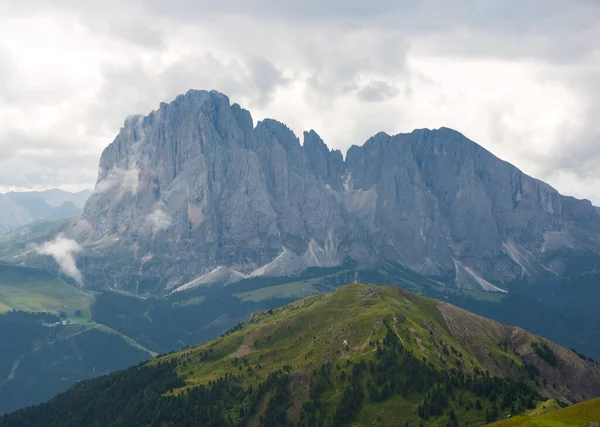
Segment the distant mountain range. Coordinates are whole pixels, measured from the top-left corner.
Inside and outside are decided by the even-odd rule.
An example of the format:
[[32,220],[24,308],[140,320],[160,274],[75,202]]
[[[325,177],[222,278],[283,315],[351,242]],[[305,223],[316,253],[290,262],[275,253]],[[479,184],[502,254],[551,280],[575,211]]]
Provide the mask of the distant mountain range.
[[423,129],[393,136],[380,132],[361,146],[351,146],[344,160],[341,152],[329,149],[314,130],[303,134],[303,144],[287,126],[270,118],[254,124],[251,114],[219,92],[191,91],[145,116],[130,116],[114,141],[104,151],[100,160],[98,181],[80,219],[64,229],[64,233],[84,247],[81,263],[85,283],[106,286],[105,275],[113,277],[110,285],[132,293],[165,293],[182,286],[190,287],[222,279],[224,283],[246,276],[293,276],[310,267],[334,267],[350,257],[360,265],[372,267],[394,262],[448,286],[505,293],[512,284],[579,275],[600,269],[600,213],[589,201],[562,195],[548,185],[524,174],[456,131],[445,128],[434,130]]
[[4,194],[0,194],[0,235],[8,233],[20,227],[37,222],[53,220],[81,215],[84,206],[92,191],[87,190],[72,193],[57,189],[51,189],[43,191],[17,192],[11,192]]

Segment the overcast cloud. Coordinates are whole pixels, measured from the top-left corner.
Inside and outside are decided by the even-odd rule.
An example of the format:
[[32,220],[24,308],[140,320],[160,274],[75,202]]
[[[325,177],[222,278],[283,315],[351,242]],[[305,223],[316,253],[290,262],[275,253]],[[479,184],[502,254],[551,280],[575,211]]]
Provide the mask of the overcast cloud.
[[58,187],[71,190],[94,187],[100,153],[112,140],[128,115],[147,112],[191,88],[220,90],[252,112],[255,121],[268,116],[283,121],[299,135],[304,130],[315,129],[330,147],[344,150],[380,131],[392,133],[445,126],[454,128],[529,174],[549,182],[560,191],[600,203],[600,57],[600,2],[593,0],[504,0],[439,1],[269,0],[170,0],[95,1],[79,0],[0,0],[0,190]]

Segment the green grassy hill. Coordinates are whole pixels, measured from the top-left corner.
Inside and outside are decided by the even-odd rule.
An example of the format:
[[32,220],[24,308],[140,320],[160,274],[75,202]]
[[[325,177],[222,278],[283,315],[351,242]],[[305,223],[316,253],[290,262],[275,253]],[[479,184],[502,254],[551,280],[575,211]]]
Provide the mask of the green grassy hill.
[[61,278],[46,271],[33,268],[0,263],[0,313],[11,310],[18,310],[32,312],[45,312],[57,314],[63,312],[74,320],[81,321],[90,319],[90,304],[91,294],[80,289]]
[[72,426],[87,425],[194,426],[279,426],[283,425],[322,426],[476,426],[535,408],[537,402],[552,398],[574,401],[600,396],[600,367],[570,351],[513,326],[505,326],[444,303],[426,298],[395,287],[349,285],[338,288],[333,294],[311,296],[277,309],[255,313],[250,321],[233,329],[216,340],[161,357],[154,361],[98,379],[82,382],[47,403],[0,418],[0,426]]
[[594,399],[543,414],[527,416],[527,415],[518,416],[502,421],[491,424],[490,426],[499,427],[588,427],[592,421],[600,424],[600,399]]

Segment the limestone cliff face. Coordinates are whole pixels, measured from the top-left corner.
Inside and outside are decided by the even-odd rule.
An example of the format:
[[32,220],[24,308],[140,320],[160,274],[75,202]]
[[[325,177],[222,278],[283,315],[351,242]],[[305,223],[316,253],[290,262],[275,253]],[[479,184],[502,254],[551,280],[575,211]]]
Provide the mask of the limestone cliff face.
[[566,274],[577,261],[577,254],[597,254],[600,248],[597,238],[600,231],[600,217],[589,201],[562,196],[547,184],[529,177],[510,164],[499,159],[458,132],[445,128],[437,130],[416,130],[409,134],[390,136],[381,133],[373,137],[362,147],[352,147],[348,152],[346,166],[352,174],[353,188],[365,190],[376,189],[378,196],[374,225],[380,232],[375,246],[384,250],[382,256],[393,259],[397,257],[412,268],[428,274],[437,274],[454,270],[459,276],[464,268],[484,279],[506,282],[547,269],[557,274]]
[[268,119],[254,125],[250,113],[218,92],[190,91],[146,116],[129,117],[112,144],[102,154],[97,184],[81,218],[68,232],[87,248],[81,263],[88,282],[143,292],[173,288],[224,266],[246,274],[295,274],[308,266],[333,266],[349,256],[362,263],[374,265],[385,260],[392,260],[422,273],[467,286],[494,289],[490,281],[500,284],[545,272],[571,274],[575,264],[585,259],[585,269],[598,267],[600,216],[590,202],[562,196],[549,186],[525,175],[452,129],[422,130],[391,136],[380,133],[360,147],[350,147],[345,161],[339,151],[331,151],[314,131],[304,132],[303,143],[284,124]]
[[[116,139],[102,153],[98,182],[81,219],[69,232],[90,249],[84,260],[84,270],[108,272],[121,287],[130,288],[151,277],[169,278],[172,282],[159,285],[170,287],[223,265],[248,273],[271,262],[286,250],[299,255],[305,265],[294,265],[292,273],[312,265],[332,266],[341,261],[337,247],[346,227],[345,211],[325,185],[332,175],[341,179],[343,160],[340,152],[330,152],[314,132],[305,135],[312,142],[303,147],[289,128],[273,120],[265,120],[254,127],[250,114],[218,92],[191,91],[147,115],[128,118]],[[309,252],[318,256],[301,256]]]

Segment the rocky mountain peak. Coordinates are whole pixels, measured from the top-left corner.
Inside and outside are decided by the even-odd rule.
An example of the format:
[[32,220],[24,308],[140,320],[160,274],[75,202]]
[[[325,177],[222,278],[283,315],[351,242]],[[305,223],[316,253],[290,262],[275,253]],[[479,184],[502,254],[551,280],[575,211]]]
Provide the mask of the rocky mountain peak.
[[313,129],[308,132],[304,132],[303,139],[303,151],[308,160],[312,171],[316,176],[320,178],[333,189],[337,190],[341,190],[342,176],[345,171],[345,166],[343,157],[341,151],[337,150],[330,150],[318,134]]
[[[245,275],[257,271],[297,272],[307,266],[328,265],[349,255],[360,263],[373,265],[388,260],[454,285],[492,290],[541,274],[572,275],[580,255],[585,253],[586,269],[600,268],[600,217],[591,203],[563,196],[551,187],[526,175],[451,128],[421,129],[405,134],[378,133],[361,146],[351,146],[345,160],[340,151],[330,149],[314,130],[303,133],[303,144],[288,126],[270,118],[253,125],[252,115],[221,93],[192,90],[145,116],[130,116],[116,138],[102,153],[97,184],[80,222],[71,234],[89,248],[109,244],[119,256],[117,262],[93,251],[86,252],[85,265],[109,268],[123,288],[138,287],[141,277],[163,277],[146,291],[163,289],[168,279],[170,286],[186,283],[223,265]],[[278,267],[260,269],[275,261]]]

